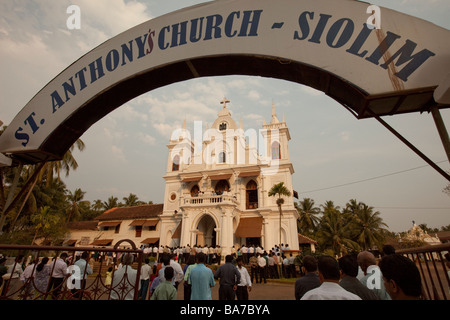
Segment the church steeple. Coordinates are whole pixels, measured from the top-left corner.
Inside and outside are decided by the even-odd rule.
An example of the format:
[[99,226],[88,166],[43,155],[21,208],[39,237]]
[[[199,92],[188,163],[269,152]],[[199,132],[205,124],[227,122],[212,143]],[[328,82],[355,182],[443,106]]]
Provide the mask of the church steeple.
[[218,113],[218,117],[215,121],[211,127],[221,131],[223,131],[227,129],[234,129],[234,130],[238,129],[238,127],[234,120],[232,119],[230,110],[228,109],[227,104],[231,102],[225,96],[221,102],[219,103],[223,105],[222,111],[221,109]]
[[229,101],[231,100],[228,100],[225,96],[224,98],[220,103],[224,105],[224,108],[226,108],[226,104],[231,102]]
[[280,122],[277,117],[276,114],[275,109],[275,105],[273,101],[272,106],[272,118],[270,123],[273,124],[275,124],[280,123]]

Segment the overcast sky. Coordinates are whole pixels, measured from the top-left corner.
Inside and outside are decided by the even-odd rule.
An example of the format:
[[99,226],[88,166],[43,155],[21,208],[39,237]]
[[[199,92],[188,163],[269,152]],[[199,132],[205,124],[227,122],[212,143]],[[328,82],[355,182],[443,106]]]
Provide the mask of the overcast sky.
[[[434,227],[450,224],[450,197],[441,191],[449,183],[374,119],[358,120],[339,104],[324,94],[308,87],[286,81],[259,77],[229,76],[196,79],[175,84],[149,92],[123,105],[92,126],[81,138],[87,144],[84,153],[74,153],[80,168],[64,179],[69,190],[80,188],[85,191],[87,200],[105,200],[112,195],[121,199],[131,193],[137,194],[141,200],[162,203],[164,195],[164,178],[168,154],[167,145],[172,131],[181,126],[185,118],[190,128],[196,119],[212,124],[221,108],[220,102],[225,95],[231,101],[229,107],[237,124],[242,117],[245,129],[260,129],[263,119],[270,121],[272,100],[280,119],[285,115],[292,139],[289,148],[295,171],[293,177],[294,189],[299,192],[300,199],[307,197],[314,199],[317,206],[331,200],[342,208],[352,198],[376,208],[392,231],[403,231],[412,227],[412,221]],[[102,0],[1,0],[0,5],[0,120],[8,124],[33,96],[60,72],[84,54],[110,38],[134,26],[163,14],[205,1],[183,0],[148,1]],[[389,123],[444,170],[449,170],[449,164],[431,115],[427,114],[409,114],[384,118]],[[371,3],[425,19],[450,30],[450,0],[375,0]],[[73,3],[81,8],[81,30],[69,30],[65,24],[68,17],[66,10]],[[441,110],[446,127],[450,128],[450,110]]]

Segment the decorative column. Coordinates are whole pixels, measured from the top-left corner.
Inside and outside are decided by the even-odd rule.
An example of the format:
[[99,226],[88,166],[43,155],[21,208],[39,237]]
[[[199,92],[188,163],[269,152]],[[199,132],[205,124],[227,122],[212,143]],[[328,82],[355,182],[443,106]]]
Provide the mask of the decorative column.
[[181,231],[180,242],[180,246],[186,246],[188,243],[191,247],[193,245],[189,242],[189,238],[190,232],[189,233],[190,220],[187,212],[183,210],[182,215],[182,222],[181,220],[182,226]]
[[220,245],[223,249],[223,255],[225,255],[230,254],[231,250],[231,248],[233,245],[233,208],[231,207],[222,207],[221,224],[221,228],[220,239],[221,237]]

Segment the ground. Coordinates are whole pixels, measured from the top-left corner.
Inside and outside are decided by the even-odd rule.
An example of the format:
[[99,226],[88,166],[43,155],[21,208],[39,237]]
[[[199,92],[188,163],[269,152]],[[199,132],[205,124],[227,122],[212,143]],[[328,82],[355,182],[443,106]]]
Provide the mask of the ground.
[[[271,283],[269,282],[265,284],[253,284],[252,290],[249,294],[249,300],[295,300],[294,289],[294,284],[287,284]],[[218,300],[218,291],[220,286],[218,282],[212,289],[212,300]],[[184,295],[183,292],[183,286],[182,284],[179,286],[177,300],[183,300]]]

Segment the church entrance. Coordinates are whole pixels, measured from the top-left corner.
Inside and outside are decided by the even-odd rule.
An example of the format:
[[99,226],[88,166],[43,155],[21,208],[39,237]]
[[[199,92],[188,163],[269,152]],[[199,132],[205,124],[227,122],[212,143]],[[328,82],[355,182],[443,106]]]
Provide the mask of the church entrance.
[[216,225],[213,218],[209,215],[204,215],[199,222],[197,228],[196,246],[203,246],[205,245],[210,246],[215,246],[216,244],[216,230],[215,232]]
[[251,238],[246,238],[246,244],[247,248],[249,246],[261,246],[261,238],[259,237],[249,237]]

